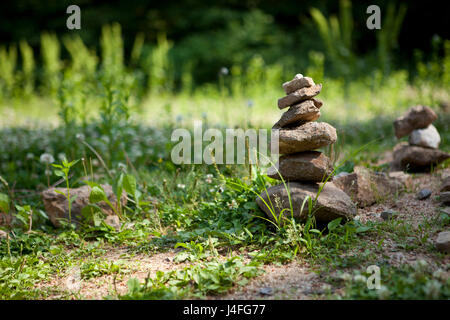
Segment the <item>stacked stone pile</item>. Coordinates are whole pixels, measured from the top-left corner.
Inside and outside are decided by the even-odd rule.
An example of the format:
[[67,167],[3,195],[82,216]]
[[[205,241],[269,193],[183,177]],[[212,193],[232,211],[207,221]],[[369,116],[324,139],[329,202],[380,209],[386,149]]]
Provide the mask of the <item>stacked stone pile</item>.
[[399,138],[409,135],[409,139],[408,143],[404,142],[400,143],[395,146],[393,155],[394,159],[394,167],[405,170],[406,169],[416,171],[429,170],[432,166],[450,158],[449,154],[438,149],[441,139],[438,131],[431,123],[437,119],[436,113],[427,106],[416,106],[409,109],[407,113],[401,117],[397,118],[394,122],[395,136]]
[[[283,88],[287,95],[277,101],[279,109],[289,108],[281,117],[279,121],[273,126],[272,130],[279,130],[279,151],[282,155],[275,167],[269,168],[267,175],[272,178],[281,180],[281,175],[287,183],[293,207],[295,217],[305,218],[308,212],[307,205],[301,213],[301,206],[305,197],[310,196],[313,200],[318,194],[320,183],[333,173],[333,167],[329,158],[324,153],[315,150],[332,144],[337,141],[336,129],[326,122],[314,122],[321,116],[320,109],[323,105],[322,101],[315,98],[320,92],[322,88],[322,84],[315,84],[312,78],[297,74],[294,79],[283,84]],[[318,221],[329,221],[339,217],[350,218],[356,214],[356,208],[347,194],[335,186],[331,182],[327,182],[318,199],[315,215]],[[267,193],[263,192],[256,200],[261,209],[271,218],[274,218],[269,208],[271,202],[274,212],[278,215],[281,210],[290,208],[287,190],[283,183],[269,188]],[[290,212],[286,214],[290,216]]]

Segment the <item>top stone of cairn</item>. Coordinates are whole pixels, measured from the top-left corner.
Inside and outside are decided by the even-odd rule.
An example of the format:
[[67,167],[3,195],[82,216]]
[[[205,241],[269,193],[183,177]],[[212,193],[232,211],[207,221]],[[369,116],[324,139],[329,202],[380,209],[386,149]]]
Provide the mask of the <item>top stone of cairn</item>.
[[308,77],[305,77],[301,74],[296,74],[292,81],[284,82],[282,86],[286,94],[289,94],[301,88],[314,86],[315,84],[312,78]]

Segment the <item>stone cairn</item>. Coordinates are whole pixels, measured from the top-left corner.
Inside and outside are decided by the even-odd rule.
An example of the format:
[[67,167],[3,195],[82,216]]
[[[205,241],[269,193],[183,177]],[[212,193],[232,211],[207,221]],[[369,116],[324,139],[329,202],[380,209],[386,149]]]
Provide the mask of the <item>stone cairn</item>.
[[429,170],[431,166],[436,165],[445,160],[450,158],[449,154],[438,149],[441,139],[438,131],[432,124],[437,118],[436,114],[433,110],[426,106],[416,106],[409,109],[406,114],[396,119],[394,122],[395,136],[399,138],[409,135],[409,139],[408,143],[404,142],[398,144],[394,147],[393,158],[393,164],[394,168],[399,169],[415,171],[420,171]]
[[[302,212],[300,211],[304,198],[309,195],[314,201],[319,190],[320,182],[324,181],[333,171],[333,167],[329,158],[321,152],[313,150],[333,144],[337,140],[336,129],[328,123],[322,122],[315,122],[320,116],[320,109],[324,103],[314,97],[318,95],[322,88],[322,84],[315,84],[312,78],[297,74],[292,81],[286,82],[282,86],[287,95],[277,101],[279,109],[289,108],[281,117],[272,129],[279,130],[279,153],[282,155],[275,167],[268,168],[267,176],[281,181],[280,174],[287,183],[295,217],[304,218],[308,215],[308,207],[306,204]],[[318,221],[330,221],[339,217],[352,218],[356,213],[356,208],[347,194],[335,186],[331,182],[327,182],[321,192],[316,204],[315,216]],[[273,210],[277,217],[282,209],[288,209],[287,217],[291,215],[288,193],[283,183],[271,187],[262,193],[256,200],[259,206],[269,217],[273,219],[273,215],[269,207]]]

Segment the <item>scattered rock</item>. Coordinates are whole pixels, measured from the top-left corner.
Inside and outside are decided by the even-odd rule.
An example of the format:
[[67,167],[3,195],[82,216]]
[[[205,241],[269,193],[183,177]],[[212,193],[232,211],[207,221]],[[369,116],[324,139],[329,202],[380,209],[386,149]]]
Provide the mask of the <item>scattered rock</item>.
[[442,192],[450,191],[450,176],[447,176],[447,177],[443,179],[440,190]]
[[424,200],[430,197],[432,193],[433,192],[429,189],[422,189],[422,191],[421,189],[417,195],[417,199],[420,200]]
[[450,202],[450,191],[446,191],[448,192],[441,192],[439,198],[441,202],[445,204],[449,204]]
[[391,210],[386,210],[380,213],[382,214],[380,215],[382,219],[386,221],[389,220],[394,219],[397,214],[395,211]]
[[[351,220],[356,214],[357,210],[355,205],[347,194],[335,186],[332,182],[326,183],[318,197],[316,206],[313,210],[317,221],[328,222],[340,217],[346,219]],[[273,208],[274,214],[278,217],[283,209],[289,209],[284,211],[286,218],[291,216],[288,194],[283,184],[270,187],[267,190],[268,196],[264,190],[256,200],[258,205],[267,215],[270,219],[275,220],[269,208]],[[314,200],[319,190],[320,183],[310,183],[288,182],[287,185],[290,192],[290,196],[292,203],[294,217],[305,219],[308,213],[308,205],[305,205],[302,212],[300,212],[304,199],[308,196]],[[267,208],[266,202],[269,206]]]
[[282,109],[288,107],[305,100],[312,98],[320,93],[322,86],[321,84],[317,84],[319,85],[314,85],[310,87],[305,87],[297,90],[278,100],[278,105],[279,109]]
[[288,154],[313,150],[332,144],[337,140],[336,129],[327,123],[323,122],[308,122],[297,127],[289,128],[284,128],[279,130],[279,154]]
[[397,193],[403,190],[405,186],[401,181],[390,178],[384,173],[380,172],[373,172],[364,167],[356,166],[353,173],[340,176],[336,176],[333,180],[334,184],[348,195],[361,207],[366,207],[375,203],[378,199],[388,197]]
[[434,166],[447,159],[450,158],[450,154],[449,154],[437,149],[433,149],[416,146],[409,146],[407,143],[404,142],[397,144],[394,148],[393,156],[394,160],[394,167],[398,167],[404,170],[408,169],[412,171],[419,171],[430,170],[432,165]]
[[119,231],[121,227],[121,223],[119,217],[116,215],[109,215],[111,216],[107,216],[104,221],[106,224],[112,227],[117,231]]
[[406,173],[402,171],[393,171],[388,173],[388,177],[394,181],[396,181],[407,188],[411,189],[413,186],[413,181],[411,175]]
[[312,78],[308,77],[303,77],[303,75],[301,74],[297,74],[293,79],[293,80],[283,83],[283,85],[282,86],[286,94],[289,94],[295,91],[305,87],[310,87],[314,85],[316,85],[315,84]]
[[297,153],[280,157],[279,161],[277,164],[279,174],[274,167],[269,168],[267,175],[272,178],[281,180],[279,173],[280,173],[285,181],[294,180],[319,182],[323,181],[326,177],[332,173],[333,169],[330,159],[321,152],[313,151],[309,151],[307,152]]
[[[52,223],[58,228],[60,225],[59,219],[64,218],[69,220],[68,202],[65,196],[56,192],[57,191],[65,193],[67,192],[66,188],[51,188],[42,192],[42,195],[45,208],[47,214]],[[81,218],[81,212],[84,207],[89,204],[89,196],[92,189],[88,186],[81,186],[83,187],[70,189],[71,197],[76,197],[72,205],[71,216],[72,214],[72,221],[79,222]],[[116,198],[110,185],[102,185],[103,188],[110,202],[115,206],[116,204]],[[99,202],[97,204],[107,216],[114,215],[114,211],[104,202]],[[121,199],[122,205],[125,205],[127,201],[125,192],[124,192]]]
[[437,238],[435,242],[436,249],[442,252],[450,253],[450,231],[445,231],[439,233]]
[[437,119],[437,115],[433,110],[426,106],[416,106],[409,109],[407,113],[401,117],[397,118],[394,122],[395,135],[398,139],[409,134],[416,129],[420,129],[425,128]]
[[423,129],[419,129],[413,130],[409,138],[409,145],[415,145],[429,148],[438,149],[441,140],[439,133],[435,127],[431,123],[429,126]]
[[273,126],[274,129],[284,127],[290,124],[297,122],[304,123],[304,122],[313,121],[317,120],[320,116],[320,111],[315,105],[314,100],[307,100],[292,106],[282,115],[280,120]]
[[273,289],[270,287],[264,287],[259,290],[259,294],[269,296],[273,295]]

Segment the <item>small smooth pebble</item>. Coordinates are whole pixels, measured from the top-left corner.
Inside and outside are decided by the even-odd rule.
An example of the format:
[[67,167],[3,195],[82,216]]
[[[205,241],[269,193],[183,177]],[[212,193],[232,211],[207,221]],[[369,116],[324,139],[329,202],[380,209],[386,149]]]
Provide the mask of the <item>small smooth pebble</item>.
[[419,200],[423,200],[426,199],[431,196],[432,192],[431,190],[427,189],[422,189],[422,191],[421,189],[417,195],[417,199]]
[[273,294],[273,289],[270,287],[266,287],[261,289],[260,289],[259,293],[262,295],[269,295],[269,296]]

